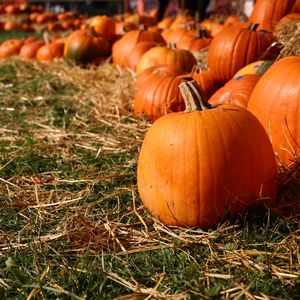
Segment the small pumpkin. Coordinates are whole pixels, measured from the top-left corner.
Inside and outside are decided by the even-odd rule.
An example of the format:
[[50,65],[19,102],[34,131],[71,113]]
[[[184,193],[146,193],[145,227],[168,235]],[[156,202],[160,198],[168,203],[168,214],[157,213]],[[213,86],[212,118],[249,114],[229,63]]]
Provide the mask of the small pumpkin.
[[21,48],[24,42],[23,40],[19,39],[9,39],[5,41],[0,45],[0,59],[5,58],[11,56],[18,55]]
[[47,43],[39,48],[36,53],[36,59],[41,62],[49,62],[54,60],[55,59],[62,58],[63,56],[64,49],[65,43],[62,41],[57,41],[47,44]]
[[193,67],[191,72],[183,75],[181,76],[190,77],[196,81],[203,91],[203,92],[207,99],[209,99],[214,92],[219,88],[222,86],[215,80],[215,79],[212,73],[209,69],[201,72],[201,68],[197,65]]
[[192,52],[193,51],[199,51],[209,46],[212,40],[212,38],[208,37],[207,33],[204,29],[200,29],[196,31],[196,34],[192,35],[186,35],[179,40],[176,44],[176,48],[187,50]]
[[124,36],[113,44],[112,49],[112,57],[113,63],[122,67],[128,67],[128,60],[131,54],[137,43],[144,41],[149,41],[157,43],[164,46],[166,43],[163,37],[159,33],[151,31],[146,30],[146,26],[142,26],[136,30],[132,30],[124,34]]
[[260,76],[256,74],[248,74],[246,75],[242,75],[234,78],[228,81],[224,86],[219,89],[209,98],[208,102],[213,106],[219,106],[223,104],[232,104],[240,106],[246,108],[251,94],[255,86],[260,78]]
[[146,209],[153,215],[164,223],[170,225],[190,227],[199,226],[206,230],[215,225],[228,214],[234,216],[245,211],[260,196],[267,205],[273,205],[277,188],[276,184],[272,181],[277,172],[275,159],[271,144],[266,132],[258,120],[246,109],[233,105],[224,105],[219,108],[212,109],[203,103],[198,102],[199,97],[194,100],[193,95],[199,94],[197,89],[186,84],[180,85],[187,102],[187,111],[169,114],[156,120],[146,134],[138,157],[137,176],[137,184],[140,197]]
[[172,65],[186,72],[190,72],[197,62],[196,59],[190,51],[185,50],[181,49],[177,49],[174,44],[173,46],[172,44],[167,47],[160,46],[154,47],[144,53],[139,62],[136,68],[137,74],[141,73],[145,69],[153,66],[166,65]]
[[249,74],[256,74],[261,75],[272,65],[274,61],[272,60],[258,60],[247,65],[240,69],[233,77],[235,78]]
[[76,64],[85,65],[91,63],[97,59],[107,56],[110,50],[110,46],[108,41],[105,37],[95,36],[93,28],[90,28],[85,30],[79,30],[75,31],[67,38],[64,50],[64,59],[69,62],[72,62]]
[[153,121],[168,113],[178,111],[184,110],[185,106],[181,93],[180,94],[178,86],[181,82],[189,80],[180,76],[178,76],[184,72],[174,66],[168,66],[157,66],[151,67],[145,70],[137,76],[135,97],[134,98],[134,112],[137,117],[145,117],[152,121]]
[[103,15],[97,15],[99,16],[94,16],[90,21],[89,26],[94,28],[94,31],[96,35],[98,35],[106,37],[110,37],[116,34],[116,23],[113,18]]
[[131,54],[128,58],[128,67],[133,70],[136,70],[136,67],[140,60],[143,54],[152,48],[158,46],[158,44],[154,42],[150,41],[143,41],[145,42],[141,42],[137,43]]
[[36,57],[37,51],[46,43],[42,40],[37,40],[30,43],[24,43],[24,44],[21,48],[19,53],[19,57],[27,59],[35,59]]

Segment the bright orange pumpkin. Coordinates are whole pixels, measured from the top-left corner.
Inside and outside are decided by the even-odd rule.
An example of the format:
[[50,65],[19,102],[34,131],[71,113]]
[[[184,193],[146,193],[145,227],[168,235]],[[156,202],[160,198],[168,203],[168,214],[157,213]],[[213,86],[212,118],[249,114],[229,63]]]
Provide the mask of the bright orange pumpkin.
[[216,79],[217,80],[224,83],[232,78],[237,71],[250,63],[258,60],[271,44],[273,39],[272,35],[266,32],[260,31],[256,31],[257,25],[251,24],[247,29],[237,25],[233,25],[225,28],[216,36],[214,38],[209,47],[208,56],[208,65]]
[[240,106],[246,108],[251,94],[255,86],[260,78],[260,76],[256,74],[248,74],[246,75],[242,75],[234,78],[228,81],[224,86],[219,89],[212,95],[208,101],[212,106],[219,106],[225,104],[232,104]]
[[90,21],[89,26],[93,27],[96,34],[97,35],[108,37],[112,36],[116,34],[116,23],[113,18],[103,15],[97,15],[99,16],[94,16]]
[[24,42],[23,40],[19,39],[9,39],[5,41],[0,45],[0,59],[3,58],[5,58],[11,56],[18,55],[21,48]]
[[285,15],[291,12],[294,4],[296,0],[257,0],[255,4],[251,14],[249,17],[249,21],[252,23],[260,23],[260,29],[269,30],[273,30],[277,22]]
[[300,78],[300,56],[292,56],[290,57],[285,57],[275,62],[260,79],[254,89],[249,100],[248,106],[248,110],[252,112],[259,120],[263,125],[268,133],[279,162],[289,165],[295,157],[300,155]]
[[[189,103],[185,106],[191,109],[186,112],[172,113],[158,119],[150,128],[146,134],[139,154],[137,172],[137,182],[139,194],[146,209],[165,224],[193,227],[200,226],[205,229],[210,228],[229,215],[234,216],[245,211],[259,197],[264,197],[262,202],[272,206],[277,188],[273,180],[277,173],[275,157],[266,132],[258,120],[246,109],[233,105],[224,105],[219,108],[204,110],[209,107],[203,103],[190,101],[192,97],[190,89],[186,97]],[[198,92],[196,88],[192,88],[192,93]]]

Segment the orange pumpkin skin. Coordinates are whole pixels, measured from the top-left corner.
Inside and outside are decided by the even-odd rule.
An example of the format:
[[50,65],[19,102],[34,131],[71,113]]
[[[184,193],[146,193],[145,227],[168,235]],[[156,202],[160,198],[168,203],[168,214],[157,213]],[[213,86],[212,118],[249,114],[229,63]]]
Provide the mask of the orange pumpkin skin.
[[237,78],[237,77],[249,74],[257,74],[258,70],[259,72],[260,68],[262,68],[264,64],[270,64],[271,66],[272,61],[260,60],[253,62],[245,66],[238,71],[233,77],[233,78]]
[[214,79],[214,78],[210,70],[205,71],[203,72],[199,72],[196,66],[195,70],[194,68],[191,73],[188,73],[181,76],[186,77],[190,77],[196,81],[203,91],[207,99],[209,99],[216,90],[222,86]]
[[57,41],[42,46],[38,49],[36,55],[36,59],[41,62],[48,62],[52,61],[57,58],[61,58],[63,55],[65,43],[61,41]]
[[143,54],[136,68],[137,75],[147,68],[154,66],[165,65],[173,65],[178,68],[186,72],[190,72],[193,67],[197,63],[196,59],[191,52],[186,50],[180,49],[158,46],[152,48]]
[[23,44],[23,40],[19,39],[11,39],[4,41],[0,46],[0,59],[11,56],[18,55],[21,48]]
[[34,42],[24,44],[21,48],[19,53],[19,57],[27,59],[32,59],[36,58],[36,54],[40,47],[41,47],[46,44],[45,43],[45,42],[41,40],[36,40],[38,41],[32,41]]
[[235,215],[239,213],[243,213],[259,194],[270,199],[268,205],[272,205],[277,187],[271,180],[277,173],[275,158],[269,139],[263,127],[253,115],[243,108],[231,105],[224,105],[219,108],[204,111],[182,112],[169,114],[157,120],[150,128],[146,134],[139,154],[137,172],[137,184],[140,197],[146,209],[165,224],[189,227],[199,226],[205,229],[211,228],[224,218],[226,214]]
[[252,62],[257,61],[260,57],[267,49],[272,42],[273,36],[267,32],[251,30],[250,28],[245,28],[235,25],[226,28],[214,38],[209,47],[208,56],[208,65],[216,79],[217,80],[224,83],[231,79],[238,70]]
[[136,30],[132,30],[126,33],[123,37],[113,44],[112,49],[112,57],[113,63],[125,68],[128,67],[128,59],[131,54],[137,43],[144,41],[150,41],[155,42],[161,45],[166,45],[164,38],[159,33],[142,29],[138,29]]
[[154,42],[148,41],[143,41],[145,42],[140,42],[136,44],[135,48],[133,49],[131,54],[128,58],[128,67],[134,70],[136,70],[136,67],[140,60],[143,54],[147,51],[154,47],[158,46],[158,44]]
[[176,45],[176,46],[178,49],[182,49],[190,51],[198,51],[209,46],[212,40],[212,38],[209,38],[207,37],[203,34],[198,33],[194,35],[186,35],[179,40]]
[[178,86],[182,82],[186,80],[177,75],[182,74],[182,71],[174,66],[155,66],[145,70],[145,71],[138,75],[136,85],[136,91],[134,99],[134,112],[137,117],[141,117],[142,116],[147,118],[151,121],[153,121],[168,113],[180,111],[184,110],[185,105]]
[[112,36],[116,34],[116,24],[114,20],[110,17],[104,15],[102,16],[96,16],[91,19],[89,25],[94,28],[96,34],[102,36],[108,37]]
[[212,106],[219,106],[223,104],[232,104],[240,106],[246,108],[251,94],[255,86],[260,78],[260,76],[255,74],[247,74],[234,78],[230,80],[222,87],[215,92],[208,101]]
[[255,87],[252,93],[247,107],[259,120],[263,125],[268,133],[272,143],[275,152],[278,156],[278,161],[289,165],[294,156],[300,156],[300,117],[299,113],[300,107],[300,57],[296,56],[281,58],[271,66],[261,78]]
[[260,23],[260,29],[269,30],[273,30],[277,21],[278,21],[285,15],[292,11],[293,6],[296,0],[257,0],[251,13],[248,20],[252,23]]
[[64,58],[66,61],[73,62],[77,64],[85,65],[105,56],[108,55],[110,48],[109,42],[103,37],[95,36],[93,31],[89,30],[79,30],[72,33],[67,39],[64,51]]

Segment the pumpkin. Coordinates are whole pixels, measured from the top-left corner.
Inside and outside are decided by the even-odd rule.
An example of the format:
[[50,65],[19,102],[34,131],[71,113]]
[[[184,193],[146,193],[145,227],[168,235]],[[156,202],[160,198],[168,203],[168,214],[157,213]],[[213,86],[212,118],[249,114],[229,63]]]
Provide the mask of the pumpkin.
[[3,30],[6,31],[17,31],[22,30],[22,24],[19,23],[13,20],[8,20],[4,22],[3,26]]
[[61,41],[55,41],[44,45],[39,48],[36,53],[36,59],[41,62],[49,62],[55,60],[53,59],[61,58],[63,55],[65,43]]
[[275,62],[265,73],[261,78],[255,87],[250,97],[248,105],[248,110],[252,112],[259,120],[263,125],[268,133],[279,162],[280,163],[289,165],[295,156],[300,156],[300,119],[299,115],[300,107],[300,56],[291,56],[285,57]]
[[99,16],[94,16],[90,21],[89,25],[94,28],[95,34],[98,35],[106,37],[108,37],[112,36],[116,34],[116,22],[110,17],[103,15]]
[[94,61],[99,58],[107,56],[109,52],[110,48],[109,42],[103,37],[95,36],[93,29],[94,28],[90,28],[85,30],[79,30],[75,31],[67,38],[64,51],[64,59],[69,62],[72,62],[76,64],[85,65]]
[[174,66],[155,66],[145,70],[137,76],[135,97],[134,98],[134,112],[137,117],[145,117],[152,121],[153,121],[166,114],[172,112],[184,110],[185,106],[183,99],[179,91],[178,85],[182,82],[188,80],[178,75],[183,73],[182,71]]
[[270,60],[258,60],[247,65],[240,69],[233,77],[236,78],[240,76],[246,75],[249,74],[256,74],[261,75],[272,65],[274,61]]
[[207,99],[211,97],[211,96],[217,89],[221,87],[221,86],[215,79],[212,74],[210,70],[207,70],[202,72],[198,65],[194,66],[191,72],[183,75],[181,76],[190,77],[196,81],[203,91],[204,94]]
[[156,120],[146,134],[138,157],[137,176],[137,184],[140,197],[146,209],[165,224],[190,227],[199,226],[206,230],[215,225],[228,214],[234,216],[239,213],[243,213],[260,196],[263,202],[271,206],[274,202],[277,187],[272,178],[278,173],[272,147],[265,130],[255,116],[245,109],[234,105],[223,105],[219,108],[210,109],[204,103],[200,104],[198,98],[192,101],[194,93],[200,94],[198,89],[185,84],[180,87],[184,92],[187,103],[188,111],[169,114]]
[[182,49],[190,51],[200,51],[200,50],[209,46],[212,40],[213,39],[208,37],[206,31],[202,29],[196,30],[196,34],[192,35],[186,35],[179,40],[176,44],[177,49]]
[[11,56],[18,55],[21,48],[23,44],[23,40],[19,39],[9,39],[5,41],[0,45],[0,59],[3,58],[5,58]]
[[29,43],[24,43],[24,44],[21,48],[19,53],[19,57],[27,59],[32,59],[36,58],[37,51],[38,51],[40,47],[41,47],[46,44],[45,43],[43,40],[39,40]]
[[185,27],[182,27],[174,29],[169,29],[162,32],[162,35],[166,42],[169,43],[173,43],[177,45],[178,42],[183,38],[188,35],[192,36],[195,35],[196,31]]
[[128,32],[120,39],[113,44],[112,49],[112,57],[113,63],[122,67],[128,67],[128,59],[131,54],[137,43],[144,41],[148,41],[155,42],[161,45],[166,45],[164,38],[159,33],[151,31],[146,30],[145,26],[141,26],[138,30],[132,30]]
[[136,70],[136,67],[140,60],[143,54],[150,49],[154,47],[158,46],[158,44],[154,42],[148,41],[143,41],[145,42],[141,42],[137,43],[131,54],[128,58],[128,67],[131,69]]
[[283,16],[291,12],[295,0],[257,0],[251,13],[249,17],[249,21],[253,23],[260,23],[260,29],[269,30],[274,30],[276,22],[280,20]]
[[246,108],[251,94],[255,86],[260,78],[260,76],[256,74],[249,74],[245,75],[242,75],[234,78],[228,81],[224,86],[219,89],[212,95],[208,101],[212,106],[219,106],[223,104],[234,104]]
[[224,83],[232,78],[236,72],[249,63],[259,60],[260,56],[263,55],[272,42],[273,36],[267,32],[261,31],[256,31],[257,25],[251,24],[247,29],[236,25],[233,25],[224,29],[214,38],[209,47],[208,56],[208,65],[216,79],[217,80]]
[[141,73],[145,69],[153,66],[164,65],[173,65],[180,69],[184,70],[186,72],[190,72],[193,67],[197,63],[196,59],[191,52],[186,50],[180,49],[176,49],[174,45],[168,45],[168,47],[158,46],[152,48],[143,54],[136,68],[137,74]]

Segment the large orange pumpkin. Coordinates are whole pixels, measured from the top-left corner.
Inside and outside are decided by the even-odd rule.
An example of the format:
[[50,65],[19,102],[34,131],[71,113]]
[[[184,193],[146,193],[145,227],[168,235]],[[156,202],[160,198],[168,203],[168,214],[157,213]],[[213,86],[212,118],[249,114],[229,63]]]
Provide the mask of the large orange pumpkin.
[[262,123],[269,135],[275,152],[278,156],[280,162],[290,164],[293,158],[300,155],[300,56],[292,56],[283,58],[274,63],[259,80],[252,93],[248,104],[248,108],[259,120]]
[[267,32],[261,31],[256,31],[257,25],[251,24],[247,29],[240,26],[234,25],[227,27],[214,38],[209,47],[208,56],[208,65],[217,80],[224,83],[232,78],[236,72],[246,65],[259,59],[271,44],[273,36]]
[[219,108],[205,110],[201,110],[201,105],[190,104],[191,111],[185,112],[172,113],[158,119],[150,128],[146,134],[139,154],[137,172],[137,181],[139,194],[146,209],[152,214],[166,224],[192,227],[197,225],[208,229],[224,218],[226,214],[234,215],[244,212],[259,196],[264,197],[262,201],[272,204],[276,190],[276,185],[271,181],[277,173],[275,158],[270,141],[264,129],[255,116],[245,109],[234,105],[224,105]]
[[249,21],[253,23],[260,23],[260,29],[273,30],[277,21],[278,21],[285,15],[292,11],[293,6],[296,0],[257,0],[255,4],[251,14],[249,17]]

